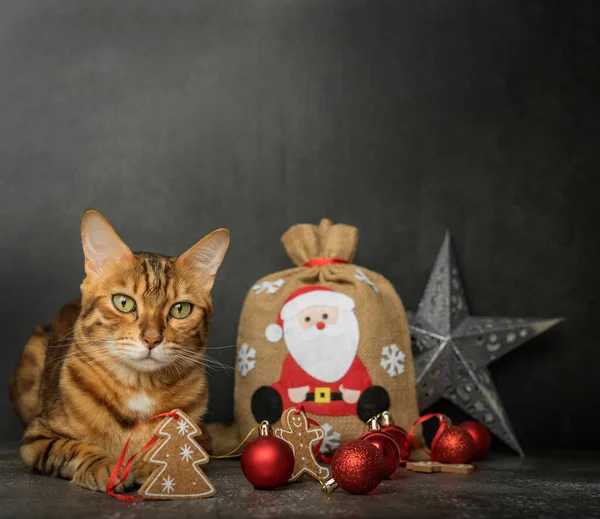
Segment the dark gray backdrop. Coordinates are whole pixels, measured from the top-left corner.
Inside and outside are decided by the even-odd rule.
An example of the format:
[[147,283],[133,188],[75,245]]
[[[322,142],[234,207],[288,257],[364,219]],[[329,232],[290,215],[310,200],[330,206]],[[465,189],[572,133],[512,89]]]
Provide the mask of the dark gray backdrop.
[[[357,262],[389,276],[409,308],[415,308],[446,229],[452,230],[473,313],[482,315],[567,316],[568,322],[491,365],[498,387],[523,447],[591,447],[599,444],[597,431],[589,426],[599,399],[598,274],[599,59],[597,2],[513,1],[211,0],[179,1],[4,0],[0,6],[0,307],[3,357],[0,379],[3,388],[34,323],[47,323],[60,305],[77,294],[83,271],[78,224],[85,208],[103,211],[132,248],[178,254],[215,227],[230,227],[233,242],[215,287],[216,314],[210,338],[214,347],[235,344],[238,317],[245,293],[256,278],[291,265],[278,241],[281,234],[294,222],[317,222],[322,215],[361,228]],[[225,420],[232,415],[232,375],[212,374],[211,418]],[[0,393],[1,436],[16,438],[20,430],[3,389]],[[234,364],[233,348],[213,352],[223,363]]]

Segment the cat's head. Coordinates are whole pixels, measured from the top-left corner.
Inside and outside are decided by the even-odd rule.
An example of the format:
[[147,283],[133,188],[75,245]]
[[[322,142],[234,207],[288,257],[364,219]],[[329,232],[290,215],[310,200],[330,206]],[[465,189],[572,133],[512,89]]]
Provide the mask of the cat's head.
[[82,219],[82,241],[85,260],[86,277],[82,285],[82,307],[77,326],[78,346],[88,351],[91,356],[140,372],[153,372],[169,368],[173,370],[202,365],[209,320],[212,314],[212,302],[210,293],[218,269],[223,259],[229,243],[229,232],[225,229],[218,229],[206,236],[178,258],[142,252],[133,253],[120,238],[105,218],[97,211],[87,211]]

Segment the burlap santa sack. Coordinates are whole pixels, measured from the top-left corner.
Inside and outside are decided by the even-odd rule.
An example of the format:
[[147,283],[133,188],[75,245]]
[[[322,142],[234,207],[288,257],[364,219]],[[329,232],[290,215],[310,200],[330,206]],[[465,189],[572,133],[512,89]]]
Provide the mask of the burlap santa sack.
[[309,416],[321,425],[325,433],[321,451],[328,454],[343,443],[358,438],[365,430],[365,421],[385,410],[389,410],[396,424],[408,431],[418,415],[410,337],[404,308],[393,286],[381,275],[350,263],[355,255],[358,238],[358,229],[345,225],[334,225],[324,218],[318,226],[304,224],[291,227],[282,237],[284,248],[297,267],[266,276],[253,286],[246,297],[239,324],[235,394],[235,413],[240,432],[244,434],[263,419],[277,425],[284,409],[302,404]]

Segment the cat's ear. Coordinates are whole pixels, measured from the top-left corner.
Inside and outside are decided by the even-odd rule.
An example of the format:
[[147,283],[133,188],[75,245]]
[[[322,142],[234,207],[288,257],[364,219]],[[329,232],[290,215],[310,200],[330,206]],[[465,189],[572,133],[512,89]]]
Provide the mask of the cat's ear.
[[95,210],[89,210],[83,215],[81,230],[83,250],[85,258],[85,267],[86,275],[90,276],[97,275],[100,271],[105,261],[118,261],[126,257],[133,256],[127,245],[123,242],[105,217]]
[[228,247],[230,239],[230,235],[228,229],[217,229],[203,238],[178,258],[176,262],[176,267],[197,272],[202,275],[202,282],[204,287],[207,291],[211,290],[214,283],[214,279],[219,267],[222,262]]

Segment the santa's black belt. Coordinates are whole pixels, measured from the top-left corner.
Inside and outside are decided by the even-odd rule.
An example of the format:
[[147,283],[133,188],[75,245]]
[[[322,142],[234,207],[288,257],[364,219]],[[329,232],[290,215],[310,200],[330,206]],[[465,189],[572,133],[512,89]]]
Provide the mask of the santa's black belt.
[[330,388],[315,388],[315,391],[307,393],[306,397],[306,401],[313,401],[317,403],[328,403],[332,401],[338,401],[343,400],[342,393],[340,392],[331,392]]

